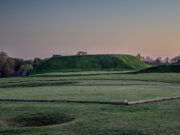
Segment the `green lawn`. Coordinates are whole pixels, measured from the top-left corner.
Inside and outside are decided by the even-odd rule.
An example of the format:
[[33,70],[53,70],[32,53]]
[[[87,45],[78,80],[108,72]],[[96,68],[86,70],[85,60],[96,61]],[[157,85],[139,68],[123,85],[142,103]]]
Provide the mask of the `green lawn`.
[[[155,103],[143,104],[131,106],[113,105],[90,104],[70,103],[34,103],[12,102],[0,102],[0,135],[15,135],[13,134],[22,135],[71,135],[171,135],[169,134],[179,135],[180,131],[180,100],[173,100],[171,101],[166,101]],[[37,75],[32,77],[4,78],[0,79],[0,98],[3,99],[7,98],[18,99],[60,99],[75,100],[118,101],[122,101],[126,100],[131,101],[161,97],[180,96],[180,74],[176,73],[167,73],[163,74],[158,73],[150,74],[122,74],[119,72],[111,72],[106,71],[97,74],[97,72],[57,73],[52,73]],[[36,120],[51,124],[44,126],[21,126],[28,121],[30,124],[34,123],[38,124]],[[70,118],[70,121],[60,123],[58,120],[62,120],[61,114]],[[17,119],[22,121],[18,123]]]

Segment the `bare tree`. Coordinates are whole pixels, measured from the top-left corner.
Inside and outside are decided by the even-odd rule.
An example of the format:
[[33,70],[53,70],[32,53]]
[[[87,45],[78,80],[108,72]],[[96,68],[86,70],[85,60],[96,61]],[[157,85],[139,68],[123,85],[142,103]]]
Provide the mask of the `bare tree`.
[[180,55],[177,56],[171,59],[171,63],[174,64],[180,64]]
[[79,51],[79,53],[78,51],[76,55],[80,56],[81,55],[87,55],[87,52],[83,51]]

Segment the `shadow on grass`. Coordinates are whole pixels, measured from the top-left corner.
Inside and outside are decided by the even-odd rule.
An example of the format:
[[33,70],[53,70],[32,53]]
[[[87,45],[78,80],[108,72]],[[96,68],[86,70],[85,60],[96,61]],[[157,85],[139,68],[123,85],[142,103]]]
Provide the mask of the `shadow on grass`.
[[17,127],[25,127],[42,126],[51,125],[64,123],[69,122],[73,120],[74,120],[74,118],[66,114],[62,113],[52,113],[44,112],[46,113],[40,112],[38,113],[24,114],[16,116],[13,118],[9,120],[8,119],[8,123],[10,126]]

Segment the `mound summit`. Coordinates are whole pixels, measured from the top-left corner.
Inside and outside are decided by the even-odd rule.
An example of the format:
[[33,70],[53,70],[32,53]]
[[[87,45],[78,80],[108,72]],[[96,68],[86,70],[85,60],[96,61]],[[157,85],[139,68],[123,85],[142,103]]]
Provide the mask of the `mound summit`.
[[44,62],[38,67],[34,70],[34,73],[48,72],[59,71],[79,71],[106,70],[134,70],[143,69],[148,67],[150,66],[146,64],[135,57],[136,56],[118,54],[116,55],[109,55],[106,54],[102,55],[89,55],[75,56],[77,55],[71,56],[66,56],[54,57],[50,58]]

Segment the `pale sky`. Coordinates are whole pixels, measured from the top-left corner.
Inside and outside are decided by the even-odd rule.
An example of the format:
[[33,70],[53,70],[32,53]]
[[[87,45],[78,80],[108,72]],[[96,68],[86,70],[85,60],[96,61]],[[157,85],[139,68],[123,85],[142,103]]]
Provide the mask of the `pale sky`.
[[30,58],[39,57],[43,58],[52,56],[53,54],[72,55],[79,51],[86,51],[90,54],[130,54],[135,55],[139,52],[145,56],[158,57],[156,56],[166,57],[164,56],[173,57],[180,54],[180,0],[0,0],[0,50],[7,52],[10,56],[29,59]]

